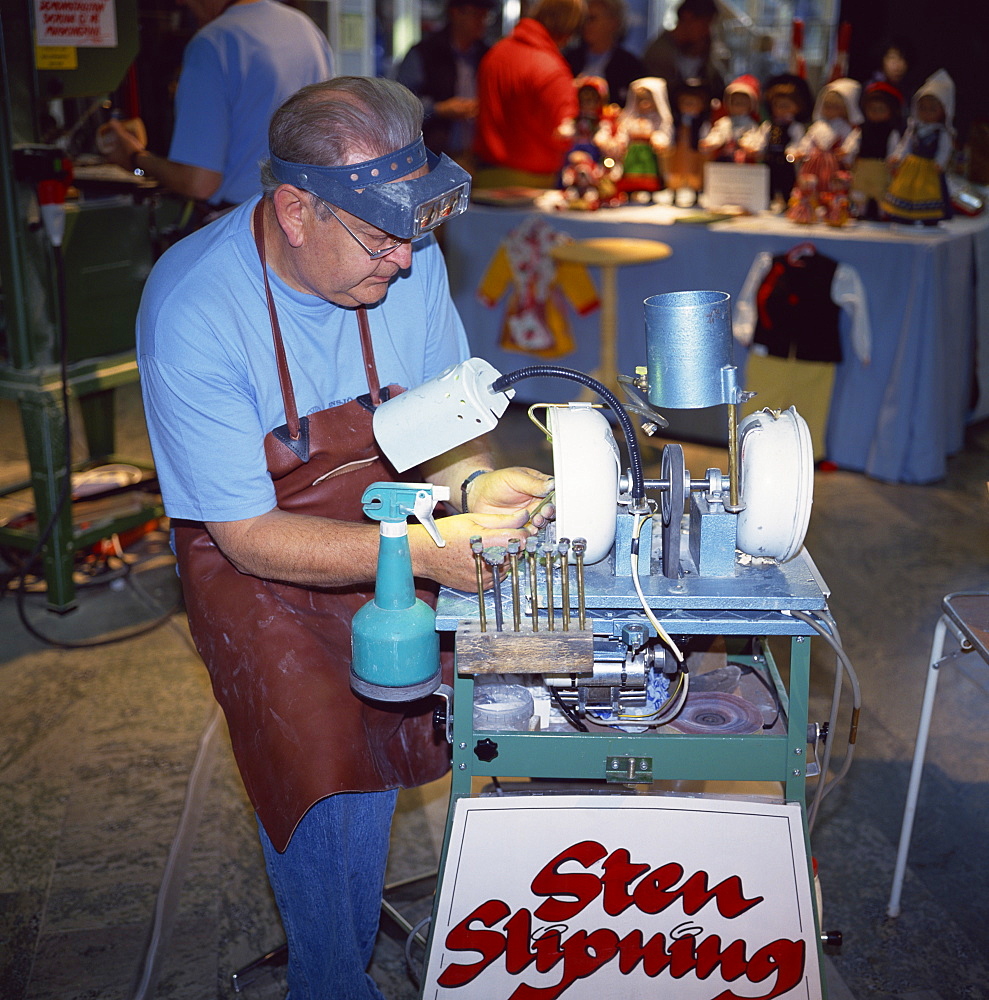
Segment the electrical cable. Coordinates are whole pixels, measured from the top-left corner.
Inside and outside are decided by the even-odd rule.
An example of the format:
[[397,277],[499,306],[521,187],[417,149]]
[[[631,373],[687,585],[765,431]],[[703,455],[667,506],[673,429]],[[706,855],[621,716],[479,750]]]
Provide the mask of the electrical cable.
[[141,977],[133,994],[133,1000],[147,1000],[155,995],[164,955],[176,920],[179,896],[205,806],[209,782],[216,756],[217,736],[223,715],[219,705],[214,703],[212,712],[200,737],[196,757],[190,772],[177,829],[169,850],[156,900],[148,942],[143,957]]
[[412,952],[416,937],[424,927],[431,923],[431,914],[423,918],[416,924],[413,927],[406,938],[404,950],[407,969],[409,975],[413,980],[415,986],[418,990],[421,985],[421,972],[416,970]]
[[645,520],[644,515],[636,513],[633,531],[632,546],[630,554],[630,565],[633,584],[643,610],[648,620],[664,643],[671,649],[679,663],[684,664],[684,655],[656,617],[646,600],[639,577],[638,567],[639,557],[638,544],[642,526]]
[[776,724],[782,711],[782,705],[775,687],[761,670],[756,669],[749,664],[728,659],[726,664],[738,667],[741,671],[755,677],[772,697],[775,708],[775,713],[773,719],[762,726],[762,730],[771,730]]
[[596,392],[614,412],[622,428],[630,460],[632,485],[630,492],[636,507],[645,501],[644,475],[641,454],[632,423],[624,407],[608,387],[592,377],[580,371],[559,366],[549,365],[532,365],[501,376],[493,382],[490,388],[492,392],[502,392],[519,381],[535,377],[556,377],[576,382]]
[[[835,689],[829,721],[829,731],[817,786],[812,803],[808,810],[808,832],[812,830],[822,801],[847,774],[853,759],[861,706],[861,690],[857,674],[841,643],[836,625],[829,615],[823,616],[825,625],[816,617],[801,611],[791,610],[790,614],[810,627],[829,643],[836,655],[836,674]],[[831,755],[831,747],[834,736],[843,674],[847,676],[852,692],[852,709],[848,739],[848,748],[841,768],[830,782],[826,781]]]
[[[586,713],[599,725],[621,729],[630,724],[639,725],[650,728],[660,727],[667,724],[675,718],[682,709],[689,691],[690,676],[687,671],[680,671],[676,691],[656,712],[649,716],[619,716],[618,721],[601,719],[597,714],[590,712]],[[674,702],[673,707],[668,713],[666,709]]]
[[585,724],[580,720],[578,716],[574,713],[566,706],[557,690],[552,687],[548,688],[551,697],[557,706],[557,707],[567,720],[577,731],[586,733],[588,730]]

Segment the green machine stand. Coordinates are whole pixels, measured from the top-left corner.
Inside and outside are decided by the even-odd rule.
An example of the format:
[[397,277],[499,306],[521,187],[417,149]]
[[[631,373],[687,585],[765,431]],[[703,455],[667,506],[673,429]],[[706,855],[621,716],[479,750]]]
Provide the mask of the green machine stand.
[[[532,924],[528,945],[511,935],[523,908],[504,925],[496,924],[497,900],[511,900],[510,889],[497,886],[490,902],[450,932],[457,918],[455,889],[444,893],[445,881],[469,876],[472,866],[461,838],[483,825],[484,812],[455,823],[458,802],[478,802],[497,794],[528,796],[535,805],[571,791],[595,811],[607,808],[608,794],[635,795],[635,806],[691,782],[732,782],[732,799],[765,796],[765,782],[777,790],[775,809],[791,811],[790,839],[795,841],[796,881],[812,926],[804,925],[809,977],[785,997],[826,997],[819,917],[811,900],[814,888],[805,804],[806,781],[816,739],[807,726],[811,642],[818,632],[793,610],[809,616],[830,632],[826,592],[807,552],[776,566],[739,567],[732,577],[710,581],[691,573],[676,581],[658,573],[640,577],[645,597],[659,622],[685,652],[707,649],[714,637],[722,637],[730,664],[738,664],[775,701],[775,717],[764,727],[735,729],[730,718],[714,721],[709,733],[677,732],[673,726],[627,731],[591,725],[582,733],[558,718],[550,727],[498,729],[476,722],[476,687],[494,672],[510,683],[546,670],[572,682],[571,695],[589,666],[587,657],[612,659],[616,686],[632,662],[632,647],[656,642],[656,633],[614,567],[588,568],[584,629],[578,628],[578,578],[570,564],[570,631],[563,632],[561,590],[557,579],[553,631],[549,631],[546,591],[539,585],[537,630],[525,615],[517,632],[506,600],[503,631],[496,631],[493,597],[486,596],[486,631],[481,633],[476,597],[442,591],[437,611],[437,629],[455,633],[456,657],[451,730],[453,761],[451,798],[422,997],[428,999],[501,995],[498,987],[478,979],[458,988],[444,988],[440,973],[458,961],[505,966],[513,983],[538,967],[545,975],[534,995],[555,995],[549,985],[568,980],[567,963],[579,950],[583,972],[562,996],[705,996],[703,980],[688,983],[703,946],[697,944],[675,982],[661,978],[602,983],[603,970],[619,966],[610,930],[574,934],[567,921],[537,923],[539,896],[550,892],[533,881]],[[526,853],[538,853],[518,819],[506,823],[508,845],[484,841],[483,864],[505,862],[504,882],[512,869],[526,866]],[[558,860],[549,869],[554,878],[577,871],[571,892],[580,895],[583,868]],[[616,807],[604,827],[620,838],[630,817],[627,805]],[[661,819],[646,839],[655,851],[663,844],[665,825]],[[557,942],[540,953],[539,934]],[[739,996],[767,995],[750,984]],[[496,782],[479,794],[478,777]],[[497,781],[508,778],[531,779],[529,783]],[[569,896],[550,901],[562,908]],[[524,568],[520,574],[524,591],[528,575]],[[782,657],[779,668],[771,644]],[[709,926],[699,915],[693,924]],[[504,929],[504,949],[497,933]],[[462,950],[448,950],[454,940]]]
[[35,548],[42,528],[52,525],[42,553],[48,608],[62,612],[74,607],[73,564],[77,553],[103,538],[163,515],[160,503],[150,490],[118,515],[96,523],[74,524],[72,503],[61,504],[70,457],[65,450],[62,362],[64,356],[67,392],[79,404],[83,427],[73,429],[73,440],[86,440],[86,467],[112,460],[114,449],[114,389],[138,379],[134,348],[134,326],[141,290],[155,258],[149,231],[150,205],[124,193],[69,202],[62,251],[65,280],[64,297],[60,295],[54,252],[40,223],[36,188],[45,160],[59,157],[60,147],[52,142],[51,103],[87,108],[117,88],[138,51],[137,3],[117,2],[117,45],[112,48],[78,48],[75,69],[47,71],[36,66],[31,2],[19,0],[5,6],[0,28],[0,102],[3,112],[0,127],[0,284],[4,301],[0,331],[0,397],[17,400],[30,468],[29,481],[5,486],[3,496],[31,488],[34,523],[0,525],[0,545],[27,552]]

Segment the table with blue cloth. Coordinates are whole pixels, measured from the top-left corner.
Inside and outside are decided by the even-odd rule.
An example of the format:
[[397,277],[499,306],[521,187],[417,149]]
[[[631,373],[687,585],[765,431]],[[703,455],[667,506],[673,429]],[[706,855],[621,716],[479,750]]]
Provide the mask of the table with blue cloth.
[[[865,364],[857,357],[849,341],[847,315],[842,314],[843,359],[836,371],[827,428],[827,455],[837,466],[889,482],[928,483],[945,477],[947,458],[961,447],[966,424],[989,415],[989,219],[984,215],[921,228],[862,222],[839,230],[822,225],[802,226],[776,216],[753,216],[705,224],[684,220],[685,211],[657,205],[587,212],[540,211],[552,229],[576,239],[613,236],[658,239],[674,249],[670,259],[618,270],[618,371],[628,374],[646,363],[643,300],[651,295],[677,290],[710,289],[738,295],[757,253],[779,255],[808,240],[829,257],[856,270],[864,287],[871,329],[871,359]],[[500,346],[506,299],[486,303],[478,292],[505,237],[538,210],[530,206],[509,208],[474,205],[469,212],[445,225],[444,246],[454,299],[465,324],[472,351],[505,373],[541,361],[540,357]],[[570,309],[567,316],[575,348],[552,362],[590,373],[599,364],[599,314]],[[726,440],[724,407],[719,410],[666,413],[675,435],[702,440]],[[520,400],[558,402],[574,398],[573,385],[559,380],[535,379],[517,385]],[[744,388],[745,348],[735,343],[735,358]]]

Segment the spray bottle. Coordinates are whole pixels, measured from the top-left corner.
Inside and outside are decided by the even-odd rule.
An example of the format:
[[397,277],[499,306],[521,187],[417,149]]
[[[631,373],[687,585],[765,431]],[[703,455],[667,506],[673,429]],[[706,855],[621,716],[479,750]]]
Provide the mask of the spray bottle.
[[435,692],[440,687],[439,637],[435,629],[435,611],[416,596],[409,544],[407,519],[411,514],[423,525],[438,546],[445,546],[432,515],[436,502],[449,500],[449,488],[421,483],[397,483],[379,482],[369,485],[362,497],[363,510],[367,516],[380,522],[379,546],[374,597],[354,615],[352,627],[352,657],[350,683],[356,693],[374,700],[392,702],[412,701]]

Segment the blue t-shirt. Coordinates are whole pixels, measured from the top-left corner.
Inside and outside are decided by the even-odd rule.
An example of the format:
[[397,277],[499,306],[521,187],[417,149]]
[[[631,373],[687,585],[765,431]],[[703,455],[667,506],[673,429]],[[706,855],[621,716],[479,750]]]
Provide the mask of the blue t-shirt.
[[[274,488],[266,466],[262,439],[286,420],[278,379],[268,309],[250,222],[254,199],[175,244],[156,264],[144,288],[137,324],[137,353],[150,440],[166,512],[172,517],[210,521],[238,520],[261,515],[276,506]],[[415,387],[469,356],[465,331],[450,297],[444,259],[433,237],[415,244],[412,267],[395,278],[384,300],[367,309],[379,383]],[[344,403],[367,392],[356,311],[289,288],[269,267],[268,272],[300,416]]]
[[258,163],[268,156],[267,130],[272,113],[290,96],[302,87],[334,76],[334,59],[326,39],[307,16],[274,0],[258,0],[254,3],[232,6],[197,32],[186,48],[175,100],[175,126],[168,159],[223,173],[223,181],[210,200],[212,204],[240,203],[261,192]]

